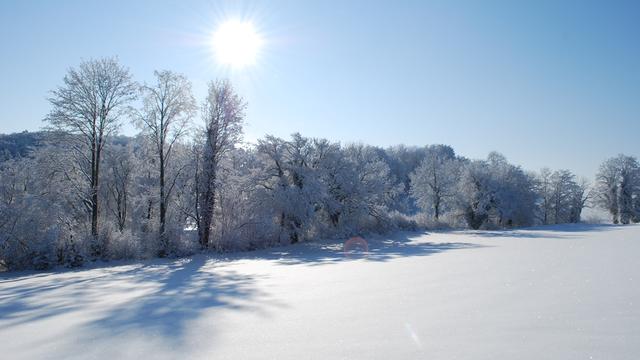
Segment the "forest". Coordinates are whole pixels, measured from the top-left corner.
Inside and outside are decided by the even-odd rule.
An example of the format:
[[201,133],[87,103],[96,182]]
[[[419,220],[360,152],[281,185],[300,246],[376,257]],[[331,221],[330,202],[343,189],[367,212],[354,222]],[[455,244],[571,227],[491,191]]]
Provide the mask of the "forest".
[[[607,211],[613,224],[640,222],[640,167],[636,158],[622,154],[604,161],[593,180],[579,178],[568,169],[529,171],[509,162],[502,154],[493,151],[484,159],[467,159],[446,145],[380,147],[357,143],[343,144],[328,139],[310,138],[295,132],[287,139],[267,135],[255,143],[245,143],[242,137],[247,104],[228,80],[211,80],[205,99],[195,99],[188,78],[171,71],[156,71],[154,83],[137,83],[128,69],[113,57],[85,61],[65,74],[60,86],[49,93],[50,110],[41,132],[0,135],[0,268],[6,270],[45,269],[57,266],[77,267],[91,261],[185,256],[201,251],[224,252],[251,250],[307,241],[395,231],[440,228],[492,229],[580,222],[584,208],[597,207]],[[132,137],[118,135],[121,125],[133,122],[140,133]]]

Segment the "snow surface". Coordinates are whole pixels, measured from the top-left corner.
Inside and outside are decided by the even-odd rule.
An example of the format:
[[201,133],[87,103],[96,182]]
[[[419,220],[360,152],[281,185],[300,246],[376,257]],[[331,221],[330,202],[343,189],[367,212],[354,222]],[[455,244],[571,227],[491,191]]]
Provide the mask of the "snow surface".
[[402,233],[389,238],[369,239],[369,254],[366,258],[343,255],[340,243],[313,243],[223,257],[201,255],[179,260],[153,261],[73,271],[8,274],[0,276],[0,357],[10,359],[343,359],[640,359],[640,226],[565,225],[524,230],[432,233]]

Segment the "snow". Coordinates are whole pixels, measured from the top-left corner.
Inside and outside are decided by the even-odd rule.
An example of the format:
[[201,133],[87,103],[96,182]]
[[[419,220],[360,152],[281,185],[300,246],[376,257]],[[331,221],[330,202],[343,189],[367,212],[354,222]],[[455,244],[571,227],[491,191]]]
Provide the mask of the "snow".
[[365,257],[344,256],[340,242],[312,243],[229,256],[198,256],[177,260],[158,260],[71,271],[5,274],[0,277],[0,352],[3,358],[32,359],[337,359],[341,358],[414,359],[635,359],[640,352],[640,266],[640,226],[561,225],[510,231],[476,231],[412,233],[369,239],[369,254]]

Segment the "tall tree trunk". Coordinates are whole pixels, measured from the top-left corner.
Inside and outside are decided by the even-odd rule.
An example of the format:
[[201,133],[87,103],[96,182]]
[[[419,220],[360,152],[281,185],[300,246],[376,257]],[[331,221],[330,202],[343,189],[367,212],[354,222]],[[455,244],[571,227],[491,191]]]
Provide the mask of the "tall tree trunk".
[[93,239],[92,248],[92,254],[94,257],[98,257],[102,256],[103,244],[100,243],[98,235],[99,233],[99,178],[101,147],[101,140],[98,135],[97,141],[94,141],[92,145],[92,151],[91,192],[91,234]]
[[210,168],[208,176],[205,176],[206,188],[202,201],[201,212],[202,215],[199,226],[200,243],[202,249],[207,249],[210,245],[210,236],[215,206],[215,192],[216,170]]
[[91,234],[94,238],[97,237],[98,231],[98,211],[97,204],[98,206],[97,181],[97,155],[96,142],[92,140],[92,147],[91,151],[92,155],[91,162]]
[[160,184],[160,236],[164,237],[165,232],[166,216],[165,189],[165,161],[163,151],[161,147],[160,156],[160,180],[159,178]]

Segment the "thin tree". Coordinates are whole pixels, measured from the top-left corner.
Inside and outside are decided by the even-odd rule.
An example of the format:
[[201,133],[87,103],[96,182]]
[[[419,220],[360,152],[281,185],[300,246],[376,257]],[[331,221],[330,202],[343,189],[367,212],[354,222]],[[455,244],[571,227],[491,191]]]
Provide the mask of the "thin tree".
[[558,224],[569,222],[571,208],[573,205],[574,193],[577,189],[577,184],[574,179],[575,175],[568,170],[556,170],[550,177],[551,190],[550,194],[553,223]]
[[[103,153],[108,137],[118,129],[122,115],[128,110],[128,105],[136,96],[137,85],[133,81],[128,69],[120,65],[116,58],[103,58],[103,59],[83,61],[78,68],[71,68],[63,80],[64,84],[52,92],[49,100],[53,108],[46,119],[54,128],[71,135],[71,139],[80,143],[73,148],[77,151],[76,161],[84,173],[89,190],[85,203],[91,212],[91,234],[95,241],[99,230],[99,202],[100,166]],[[93,247],[93,256],[100,256],[101,246]]]
[[594,195],[594,191],[589,181],[585,178],[580,178],[577,183],[572,194],[573,202],[571,209],[571,213],[569,221],[573,223],[579,223],[581,220],[581,215],[584,208],[589,207],[592,199]]
[[610,158],[601,164],[598,172],[596,176],[598,191],[598,199],[600,204],[604,209],[608,210],[612,217],[612,221],[615,225],[619,223],[618,191],[619,171],[615,158]]
[[242,127],[246,105],[243,99],[236,93],[228,80],[210,82],[207,97],[202,107],[201,113],[205,124],[205,141],[202,158],[202,169],[201,180],[202,184],[198,186],[201,193],[199,197],[198,228],[199,241],[202,248],[208,248],[210,244],[210,235],[212,230],[217,182],[217,173],[222,157],[236,145],[240,142],[242,135]]
[[[176,171],[167,183],[167,170],[170,166],[172,151],[177,141],[185,134],[196,107],[191,88],[191,84],[185,76],[168,71],[155,71],[156,84],[150,85],[144,85],[141,89],[143,100],[142,110],[138,113],[139,125],[148,137],[154,149],[158,161],[159,179],[159,213],[160,219],[159,232],[163,246],[166,228],[166,216],[170,197],[177,178],[180,174],[180,170]],[[164,256],[164,245],[160,253]]]
[[120,232],[124,231],[129,214],[129,205],[131,193],[132,182],[134,175],[134,168],[132,150],[128,144],[120,145],[112,144],[110,151],[105,158],[107,169],[107,191],[108,197],[107,206],[115,219]]
[[551,203],[552,189],[551,181],[552,173],[549,168],[543,168],[536,176],[535,188],[540,202],[539,209],[540,207],[541,216],[540,221],[544,224],[549,224],[549,219],[551,214],[552,202]]

